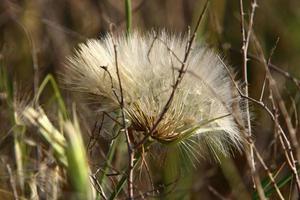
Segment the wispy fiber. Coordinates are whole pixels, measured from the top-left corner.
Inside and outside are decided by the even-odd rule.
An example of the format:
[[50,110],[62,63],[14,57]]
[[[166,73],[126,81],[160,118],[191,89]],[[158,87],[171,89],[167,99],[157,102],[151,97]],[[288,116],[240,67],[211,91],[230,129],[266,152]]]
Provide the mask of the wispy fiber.
[[[146,134],[150,131],[160,114],[172,90],[172,86],[181,64],[181,60],[185,54],[188,40],[188,36],[169,34],[163,31],[158,34],[152,32],[144,34],[135,31],[129,36],[115,36],[107,35],[103,40],[90,40],[80,45],[74,56],[68,59],[64,80],[68,87],[72,90],[91,95],[94,101],[99,103],[99,111],[113,112],[119,109],[118,98],[120,94],[115,64],[114,43],[118,46],[118,61],[120,77],[122,81],[123,93],[125,103],[126,117],[129,122],[129,128],[133,130],[137,136]],[[178,144],[193,138],[199,139],[200,143],[207,145],[213,152],[218,151],[227,154],[233,146],[240,148],[241,140],[240,131],[233,117],[233,104],[238,105],[238,111],[244,116],[241,101],[234,93],[232,83],[216,53],[205,47],[199,45],[194,47],[187,62],[188,70],[179,86],[169,109],[151,137],[160,143],[167,144]]]

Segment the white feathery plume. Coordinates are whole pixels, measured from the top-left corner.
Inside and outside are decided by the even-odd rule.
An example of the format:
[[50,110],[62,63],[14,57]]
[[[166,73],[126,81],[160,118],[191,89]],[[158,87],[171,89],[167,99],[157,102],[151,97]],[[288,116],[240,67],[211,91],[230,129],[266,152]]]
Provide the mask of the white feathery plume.
[[[113,112],[120,107],[115,94],[120,95],[115,59],[114,44],[117,44],[118,63],[125,105],[126,118],[130,123],[130,127],[137,134],[147,135],[159,117],[172,91],[172,86],[179,72],[181,62],[186,52],[187,43],[189,39],[187,36],[170,34],[163,31],[156,35],[152,32],[145,34],[134,32],[129,36],[115,36],[107,35],[103,40],[88,40],[85,44],[81,44],[73,56],[68,59],[64,81],[70,89],[91,95],[100,104],[99,111]],[[233,146],[240,150],[242,138],[237,124],[233,114],[233,104],[238,105],[239,116],[243,116],[243,110],[240,99],[235,94],[232,82],[224,67],[218,55],[213,51],[201,46],[194,46],[190,54],[187,63],[187,71],[177,89],[171,105],[151,137],[160,143],[166,144],[183,143],[197,138],[201,145],[207,145],[213,152],[218,151],[227,154]],[[187,142],[184,146],[189,146]]]

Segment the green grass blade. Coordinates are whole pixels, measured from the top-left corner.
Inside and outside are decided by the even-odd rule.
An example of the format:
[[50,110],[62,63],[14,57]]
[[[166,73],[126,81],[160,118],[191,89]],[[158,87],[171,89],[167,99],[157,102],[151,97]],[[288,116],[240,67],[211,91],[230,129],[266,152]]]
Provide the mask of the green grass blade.
[[[111,163],[115,153],[116,148],[118,144],[118,136],[117,138],[112,140],[110,145],[109,150],[107,154],[106,161],[104,166],[102,170],[103,170],[103,171],[98,180],[99,184],[102,185],[102,184],[105,180],[105,175],[107,174],[108,170],[108,165],[109,167]],[[97,199],[101,198],[100,197],[98,194]]]
[[126,32],[127,36],[129,35],[131,30],[132,24],[132,11],[131,0],[125,0],[125,6],[126,22]]
[[64,123],[64,129],[67,140],[67,144],[66,153],[68,162],[67,173],[68,171],[68,176],[71,182],[71,184],[75,192],[75,199],[84,199],[88,200],[93,198],[92,186],[90,182],[89,177],[90,170],[87,161],[85,149],[84,145],[79,128],[79,126],[77,122],[72,123],[68,121]]
[[68,115],[66,107],[63,99],[58,86],[54,78],[51,74],[48,74],[45,78],[40,85],[40,88],[39,86],[38,91],[35,97],[35,103],[37,103],[48,82],[50,83],[53,89],[54,93],[55,96],[58,102],[59,107],[62,114],[65,120],[68,119]]
[[[271,182],[269,178],[267,176],[262,182],[262,183],[266,197],[270,197],[276,191]],[[280,189],[285,186],[291,182],[294,176],[293,174],[289,174],[287,175],[278,181],[276,183],[279,189]],[[254,192],[253,197],[253,199],[258,200],[259,198],[257,192]],[[299,174],[299,169],[298,172]]]

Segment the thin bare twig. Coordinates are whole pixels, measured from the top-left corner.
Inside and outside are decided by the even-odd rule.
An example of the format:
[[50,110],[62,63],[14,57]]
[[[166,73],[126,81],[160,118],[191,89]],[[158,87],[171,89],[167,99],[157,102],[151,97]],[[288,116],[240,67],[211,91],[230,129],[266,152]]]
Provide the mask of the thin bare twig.
[[292,108],[291,107],[292,110],[290,112],[292,116],[292,113],[294,113],[295,122],[293,123],[295,123],[294,127],[297,129],[299,125],[298,114],[297,110],[297,106],[295,100],[291,98]]
[[[298,177],[297,173],[296,168],[293,162],[290,161],[293,160],[293,156],[289,142],[285,135],[285,134],[281,126],[279,125],[277,117],[279,115],[273,114],[273,113],[264,103],[263,101],[259,100],[257,100],[248,96],[247,96],[241,91],[230,72],[227,66],[221,61],[226,70],[230,77],[233,83],[239,94],[242,98],[245,98],[255,103],[263,108],[269,115],[274,122],[276,126],[279,130],[280,134],[279,135],[280,141],[282,145],[285,155],[290,166],[294,175]],[[263,162],[263,160],[259,158],[260,162]],[[255,146],[253,145],[254,150],[255,150]],[[275,187],[274,183],[276,184],[275,182],[273,183],[274,187]],[[264,167],[266,170],[266,165]],[[255,153],[258,154],[258,152]],[[277,186],[276,186],[277,188],[279,187]],[[285,146],[287,145],[288,147]]]
[[294,157],[292,150],[291,145],[285,133],[281,127],[278,120],[279,112],[279,111],[274,99],[272,90],[270,90],[270,99],[272,103],[272,107],[274,111],[275,120],[274,118],[275,126],[278,130],[279,128],[279,140],[282,147],[284,151],[287,162],[290,168],[295,177],[296,181],[297,188],[299,188],[299,183],[300,185],[298,174]]
[[132,144],[130,134],[129,136],[130,132],[127,128],[126,125],[125,113],[124,108],[124,98],[122,84],[119,70],[118,61],[117,46],[114,41],[113,41],[115,57],[115,62],[116,72],[118,80],[119,87],[120,91],[120,98],[119,100],[122,118],[123,127],[125,134],[128,152],[128,177],[127,182],[128,186],[127,190],[128,190],[129,199],[132,200],[133,198],[134,193],[133,184],[133,175],[134,163],[134,159],[135,153]]
[[[241,97],[249,100],[262,107],[269,115],[272,120],[275,124],[275,126],[278,130],[280,143],[284,151],[285,156],[287,160],[287,162],[293,173],[296,179],[296,182],[298,186],[300,183],[299,181],[297,169],[295,165],[295,161],[290,143],[283,129],[279,123],[278,120],[278,110],[273,99],[272,90],[270,90],[270,97],[273,107],[275,114],[261,101],[259,101],[255,99],[245,95],[243,93],[239,88],[228,68],[220,58],[220,60],[223,66],[226,70],[230,78],[238,92]],[[252,142],[251,140],[248,142]]]
[[[277,66],[271,63],[270,62],[268,66],[272,69],[278,73],[282,74],[284,76],[292,81],[297,87],[300,92],[300,80],[296,78],[286,71],[283,70]],[[261,62],[264,62],[260,60],[258,60]]]
[[275,179],[273,175],[270,171],[268,167],[265,163],[262,157],[254,145],[253,147],[254,151],[257,157],[264,169],[268,175],[278,195],[281,200],[284,200],[284,198],[277,184],[276,183]]
[[91,134],[89,138],[89,141],[87,145],[87,151],[93,148],[97,141],[98,141],[100,132],[102,128],[104,121],[104,114],[102,114],[102,119],[101,117],[100,125],[98,129],[98,132],[96,131],[98,123],[98,120],[95,121]]
[[[248,61],[248,56],[247,58],[250,39],[253,27],[254,16],[257,5],[257,4],[256,0],[252,0],[251,3],[251,12],[250,16],[249,21],[248,31],[246,33],[244,16],[245,16],[243,4],[243,0],[240,0],[240,8],[241,22],[242,42],[243,64],[243,73],[245,85],[244,92],[245,96],[249,97],[248,84],[248,72],[247,74],[248,69],[247,65]],[[255,162],[253,150],[254,146],[254,145],[253,141],[249,143],[250,149],[249,155],[251,173],[254,185],[258,193],[260,199],[266,199],[261,183],[260,179],[256,172]],[[250,138],[252,134],[251,125],[249,106],[249,102],[247,98],[246,105],[246,112],[248,131],[248,135]]]
[[[271,61],[271,59],[274,53],[279,41],[279,39],[278,37],[274,46],[271,50],[271,51],[268,61],[268,66],[270,65]],[[262,88],[260,97],[259,101],[260,100],[261,102],[264,96],[264,93],[266,84],[267,78],[266,74],[265,74]]]
[[[288,72],[282,69],[282,67],[278,67],[280,66],[274,64],[270,62],[269,64],[268,62],[268,67],[273,71],[278,73],[290,80],[295,84],[298,89],[299,91],[300,89],[300,79],[297,78]],[[257,56],[250,53],[248,53],[248,59],[250,59],[254,61],[258,62],[262,64],[265,62],[258,57]],[[236,49],[233,48],[229,49],[233,52],[240,52]]]
[[[300,152],[299,143],[296,134],[296,130],[293,125],[285,104],[277,86],[277,84],[271,73],[267,63],[265,59],[263,50],[261,46],[256,37],[253,37],[255,46],[260,59],[261,60],[263,61],[263,65],[265,69],[267,78],[268,78],[270,89],[273,93],[274,97],[278,103],[278,105],[279,109],[282,114],[286,124],[289,135],[291,139],[292,145],[295,151],[297,160],[291,160],[294,162],[294,166],[298,166],[297,165],[300,160]],[[296,175],[295,173],[298,190],[300,193],[300,182],[298,174],[296,172]],[[292,155],[291,159],[293,157],[293,153]]]
[[[102,68],[108,75],[110,79],[111,84],[111,88],[114,95],[116,97],[117,101],[119,104],[120,105],[122,104],[121,100],[119,98],[118,94],[116,92],[116,88],[114,86],[113,79],[111,73],[109,71],[107,66],[100,66],[100,68]],[[117,74],[119,74],[119,69],[118,71],[117,69]],[[123,90],[122,92],[121,96],[123,94]],[[118,69],[118,67],[116,68]],[[118,79],[119,81],[119,78]],[[122,100],[122,97],[121,98]]]
[[90,178],[93,180],[91,181],[93,185],[96,190],[104,200],[107,200],[107,198],[104,192],[102,187],[99,183],[96,176],[94,175],[90,175]]
[[150,54],[156,40],[157,40],[157,36],[158,37],[156,32],[154,30],[154,38],[151,44],[147,54],[147,58],[150,63],[151,63],[150,56]]
[[167,49],[171,54],[172,55],[175,57],[178,62],[182,65],[184,65],[184,63],[176,54],[169,46],[166,42],[167,41],[165,41],[158,37],[157,40],[158,40],[165,45]]
[[[252,1],[252,7],[249,22],[248,30],[246,33],[245,24],[245,15],[244,11],[243,0],[240,0],[240,9],[241,23],[242,43],[242,48],[241,48],[243,56],[243,74],[245,85],[244,92],[245,96],[249,96],[248,85],[248,72],[247,74],[248,69],[247,65],[248,61],[248,56],[247,58],[250,40],[253,24],[254,15],[255,11],[257,5],[255,0]],[[251,137],[252,133],[251,126],[250,113],[249,108],[249,104],[248,100],[244,103],[246,103],[246,112],[248,131],[248,136]],[[255,162],[253,152],[253,144],[250,144],[250,155],[251,163],[250,165],[251,171],[255,171]],[[258,192],[261,199],[265,199],[264,194],[261,187],[256,189],[260,190]],[[254,187],[257,187],[257,183],[254,182]]]

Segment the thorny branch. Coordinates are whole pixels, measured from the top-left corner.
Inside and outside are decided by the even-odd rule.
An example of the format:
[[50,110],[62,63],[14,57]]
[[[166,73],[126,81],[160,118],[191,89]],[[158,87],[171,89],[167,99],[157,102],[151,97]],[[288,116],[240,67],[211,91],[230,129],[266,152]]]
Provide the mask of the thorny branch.
[[[266,81],[268,81],[270,86],[270,98],[273,107],[274,113],[268,108],[262,100],[262,98],[259,100],[254,99],[243,93],[239,88],[234,79],[230,73],[229,69],[223,63],[223,65],[226,69],[237,90],[242,98],[245,98],[249,100],[262,107],[269,115],[274,122],[275,124],[276,129],[278,129],[279,133],[279,140],[282,147],[288,164],[291,169],[294,176],[296,180],[296,184],[299,191],[299,183],[300,185],[296,164],[297,166],[297,163],[294,157],[291,145],[283,129],[279,123],[278,119],[279,113],[273,95],[274,90],[277,90],[277,94],[282,101],[283,102],[282,98],[281,97],[276,86],[276,82],[275,81],[271,75],[269,68],[270,67],[275,66],[270,64],[270,60],[267,64],[264,57],[260,46],[258,42],[255,37],[255,39],[256,44],[259,52],[260,58],[255,59],[263,63],[266,71]],[[277,71],[285,76],[290,79],[292,78],[293,81],[297,84],[294,80],[298,81],[286,72],[282,70],[277,70]],[[290,119],[290,118],[288,114],[284,117],[286,122],[291,120]],[[273,86],[271,86],[270,79],[273,79]],[[261,161],[258,154],[256,153],[257,156],[261,163]],[[280,196],[278,192],[277,188],[276,190],[278,194]],[[284,107],[285,107],[284,103],[283,103]],[[263,162],[262,165],[264,165]]]
[[[300,92],[300,80],[293,76],[288,72],[283,70],[279,67],[270,62],[267,63],[267,64],[269,68],[278,73],[286,77],[286,78],[291,80],[297,87]],[[264,61],[260,59],[256,56],[251,54],[248,54],[248,57],[262,64],[264,63]]]
[[[271,70],[280,74],[290,80],[295,84],[299,91],[300,91],[300,80],[288,72],[282,69],[283,68],[279,66],[272,63],[273,62],[267,62],[268,66]],[[250,59],[258,63],[264,64],[264,61],[260,59],[260,58],[253,54],[249,53],[248,54],[248,59]],[[238,50],[231,48],[230,50],[234,52],[237,52]]]
[[[248,72],[247,74],[248,66],[247,68],[248,59],[247,54],[248,56],[248,51],[253,24],[254,17],[255,11],[257,4],[256,0],[252,0],[251,3],[251,12],[250,16],[249,21],[248,31],[246,32],[244,16],[245,16],[244,8],[243,4],[243,0],[240,0],[240,9],[241,21],[242,43],[242,50],[241,48],[243,55],[243,73],[245,85],[244,92],[245,92],[245,96],[249,97],[248,86]],[[254,145],[252,141],[249,144],[250,148],[250,152],[246,152],[247,154],[248,160],[250,160],[250,163],[249,163],[251,171],[252,178],[254,183],[254,187],[257,189],[260,199],[266,199],[261,183],[260,179],[256,172],[255,162],[254,157],[253,149]],[[252,133],[249,106],[248,98],[246,104],[246,114],[247,120],[248,136],[251,137]]]
[[119,100],[122,118],[123,127],[125,134],[128,152],[128,157],[129,155],[128,162],[128,180],[127,178],[128,189],[127,187],[129,197],[128,197],[130,200],[133,199],[134,192],[133,189],[133,178],[134,158],[135,154],[133,148],[131,138],[129,134],[131,132],[127,129],[126,124],[125,114],[124,107],[124,100],[122,84],[119,70],[118,61],[117,46],[114,41],[113,41],[115,57],[115,62],[116,72],[118,80],[119,87],[120,91],[120,98]]
[[[275,124],[275,126],[278,130],[280,134],[279,135],[280,142],[284,151],[285,156],[290,167],[296,179],[297,185],[299,185],[299,181],[297,170],[295,165],[294,158],[290,143],[283,129],[279,123],[278,120],[278,114],[276,106],[271,93],[270,98],[273,105],[273,109],[275,113],[275,114],[269,109],[263,101],[260,101],[253,98],[245,95],[241,90],[234,79],[230,71],[226,65],[224,64],[222,60],[219,61],[221,61],[224,68],[226,69],[229,76],[240,96],[258,105],[264,109],[269,115],[272,120]],[[247,142],[252,142],[251,140]],[[270,93],[272,92],[271,90]]]
[[275,179],[273,175],[270,171],[268,167],[265,163],[262,157],[258,151],[255,146],[253,146],[254,150],[255,153],[257,157],[264,169],[267,173],[278,195],[281,200],[284,200],[284,198],[282,194],[279,189],[278,185],[276,184]]
[[[270,91],[273,93],[274,97],[278,104],[279,109],[285,121],[289,135],[290,135],[291,141],[296,154],[296,159],[297,160],[293,159],[293,152],[291,152],[291,158],[294,163],[294,167],[296,167],[300,158],[300,150],[298,140],[296,136],[296,130],[293,125],[290,117],[282,97],[277,86],[277,84],[272,75],[269,68],[264,56],[264,54],[261,46],[255,36],[254,39],[254,43],[257,50],[257,52],[260,58],[263,62],[264,70],[265,68],[267,78],[269,82]],[[297,172],[296,171],[295,175],[298,191],[299,193],[300,191],[300,182],[299,177]]]
[[278,130],[279,128],[279,140],[282,147],[284,151],[287,162],[296,180],[297,188],[299,187],[299,179],[297,169],[295,163],[294,155],[293,154],[291,145],[285,133],[281,127],[279,123],[278,116],[279,118],[279,111],[274,99],[272,91],[270,91],[270,99],[272,103],[272,107],[274,111],[275,115],[275,121],[274,119],[275,126]]

